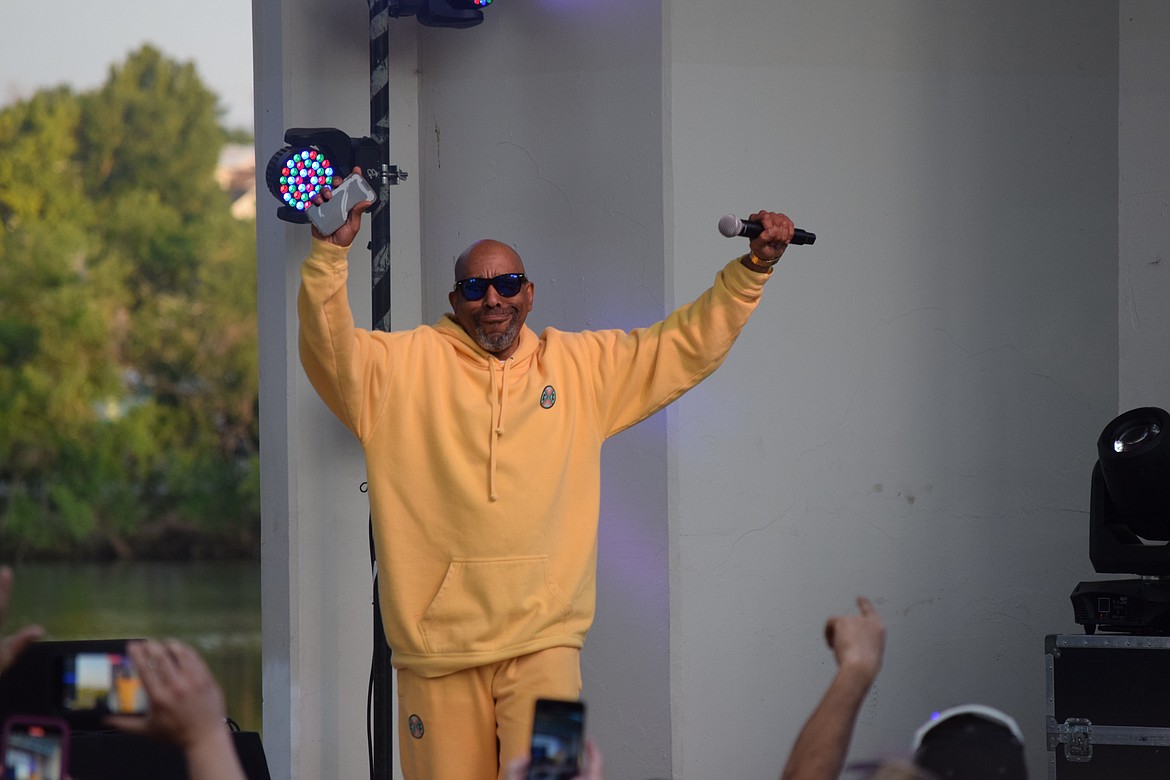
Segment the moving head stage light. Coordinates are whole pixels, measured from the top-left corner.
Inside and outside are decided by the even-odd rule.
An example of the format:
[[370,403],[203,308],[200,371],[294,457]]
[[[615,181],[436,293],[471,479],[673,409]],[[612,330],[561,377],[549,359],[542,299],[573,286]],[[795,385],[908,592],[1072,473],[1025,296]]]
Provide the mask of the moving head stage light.
[[491,4],[493,0],[389,0],[389,15],[395,18],[414,15],[421,24],[434,27],[466,28],[479,24],[484,20],[483,9]]
[[1092,472],[1089,541],[1090,558],[1096,572],[1138,574],[1138,579],[1081,582],[1071,595],[1076,622],[1090,635],[1096,630],[1132,634],[1170,634],[1170,520],[1170,414],[1158,407],[1143,407],[1123,413],[1108,424],[1097,441],[1098,460]]

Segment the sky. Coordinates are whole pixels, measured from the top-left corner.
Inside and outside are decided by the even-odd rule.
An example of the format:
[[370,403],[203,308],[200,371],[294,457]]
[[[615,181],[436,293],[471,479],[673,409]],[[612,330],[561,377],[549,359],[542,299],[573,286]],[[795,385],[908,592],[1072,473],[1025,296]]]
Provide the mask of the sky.
[[173,0],[55,0],[3,0],[0,23],[4,33],[0,51],[0,107],[31,96],[35,91],[65,83],[79,93],[102,85],[112,65],[124,62],[128,54],[149,42],[174,61],[193,62],[201,79],[219,98],[221,107],[227,110],[222,121],[229,129],[253,130],[251,0],[199,0],[190,3]]

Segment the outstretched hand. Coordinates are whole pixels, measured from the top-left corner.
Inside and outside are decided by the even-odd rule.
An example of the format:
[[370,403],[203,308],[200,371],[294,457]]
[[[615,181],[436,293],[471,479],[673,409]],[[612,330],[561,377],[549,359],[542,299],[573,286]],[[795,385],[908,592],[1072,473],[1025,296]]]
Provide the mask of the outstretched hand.
[[[355,204],[350,210],[346,220],[333,234],[325,235],[320,232],[315,225],[311,225],[311,232],[314,237],[331,244],[342,247],[348,247],[352,242],[361,227],[361,216],[373,203],[372,201],[364,200]],[[322,190],[313,200],[314,205],[319,205],[324,201],[330,200],[332,196],[332,190],[327,188]],[[338,187],[342,182],[344,177],[334,177],[331,187]],[[352,175],[361,175],[361,167],[354,167]]]
[[[37,625],[23,627],[10,636],[0,639],[0,673],[8,669],[20,654],[33,642],[41,638],[45,633],[43,628]],[[0,566],[0,630],[7,618],[14,578],[14,574],[11,568],[7,566]]]

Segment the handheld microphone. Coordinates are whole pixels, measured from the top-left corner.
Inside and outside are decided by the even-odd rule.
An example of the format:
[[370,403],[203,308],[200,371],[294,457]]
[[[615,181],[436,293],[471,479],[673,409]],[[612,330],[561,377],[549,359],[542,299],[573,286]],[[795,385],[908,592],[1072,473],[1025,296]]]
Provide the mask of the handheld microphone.
[[[724,216],[719,220],[718,227],[721,234],[726,237],[734,237],[743,236],[753,239],[760,235],[763,229],[759,222],[742,220],[730,214]],[[789,243],[796,245],[810,245],[816,242],[816,234],[794,227],[794,234]]]

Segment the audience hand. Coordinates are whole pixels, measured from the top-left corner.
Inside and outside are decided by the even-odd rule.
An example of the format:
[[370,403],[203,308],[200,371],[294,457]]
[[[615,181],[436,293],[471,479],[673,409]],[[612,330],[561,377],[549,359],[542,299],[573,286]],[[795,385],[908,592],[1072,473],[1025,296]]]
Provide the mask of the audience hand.
[[885,628],[872,603],[864,597],[858,597],[857,602],[859,614],[833,617],[828,620],[825,627],[826,641],[834,653],[839,668],[856,670],[864,673],[872,680],[880,670],[885,644]]
[[226,723],[224,697],[221,689],[202,658],[190,647],[180,642],[147,640],[129,643],[128,650],[149,698],[149,713],[145,716],[109,716],[106,723],[129,732],[146,735],[171,742],[183,748],[190,780],[246,780]]
[[[44,629],[36,625],[23,627],[11,636],[0,639],[0,673],[6,670],[24,650],[31,643],[41,638],[44,634]],[[0,629],[2,629],[8,612],[15,573],[7,566],[0,566]]]
[[189,646],[177,641],[144,640],[129,643],[128,651],[149,698],[149,713],[145,716],[110,716],[107,722],[125,731],[156,737],[187,749],[221,733],[226,733],[225,705],[222,691],[202,658]]
[[[586,739],[584,753],[585,758],[583,773],[577,776],[574,780],[604,780],[604,762],[600,751],[590,739]],[[530,760],[528,756],[512,760],[507,767],[506,780],[525,780],[529,766]]]

